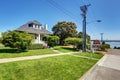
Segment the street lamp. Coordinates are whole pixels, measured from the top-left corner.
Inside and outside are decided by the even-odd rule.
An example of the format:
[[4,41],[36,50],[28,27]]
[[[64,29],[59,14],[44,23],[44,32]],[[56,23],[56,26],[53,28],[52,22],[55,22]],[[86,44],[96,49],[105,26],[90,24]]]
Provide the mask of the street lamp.
[[103,22],[100,20],[92,20],[94,21],[86,22],[86,24],[89,24],[95,22]]
[[101,37],[101,44],[103,41],[103,34],[105,33],[100,33]]
[[97,22],[101,22],[101,20],[96,20]]
[[[84,5],[80,7],[80,8],[83,13],[82,12],[83,20],[83,28],[82,41],[82,51],[85,52],[86,52],[86,20],[87,8],[92,5],[90,4],[86,5]],[[101,20],[96,20],[96,22],[101,22]]]
[[80,8],[83,13],[82,12],[83,20],[83,30],[82,39],[83,39],[82,42],[83,40],[82,45],[82,51],[85,52],[86,52],[86,20],[87,8],[92,4],[87,4],[89,5],[84,5],[80,7]]

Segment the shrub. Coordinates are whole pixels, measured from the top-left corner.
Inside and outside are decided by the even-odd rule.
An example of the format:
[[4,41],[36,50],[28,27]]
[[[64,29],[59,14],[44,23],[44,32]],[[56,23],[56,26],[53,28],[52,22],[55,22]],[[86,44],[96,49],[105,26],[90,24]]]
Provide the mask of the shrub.
[[114,46],[114,49],[120,49],[120,47],[118,47]]
[[103,54],[100,52],[96,52],[98,51],[94,52],[96,54]]
[[116,45],[115,47],[114,45],[114,49],[117,49]]
[[101,50],[105,51],[105,50],[110,48],[110,45],[108,44],[103,44],[100,46]]
[[0,38],[0,43],[2,43],[2,38]]
[[43,44],[32,44],[29,46],[27,46],[28,51],[29,50],[38,49],[42,49],[43,48]]
[[69,45],[74,45],[74,48],[77,49],[82,49],[82,39],[78,38],[66,38],[65,41],[65,45],[71,44]]
[[2,43],[6,46],[13,48],[17,48],[19,50],[23,50],[27,49],[27,45],[28,47],[31,43],[32,39],[33,39],[31,35],[25,32],[12,31],[8,31],[8,32],[3,33],[2,37],[3,35],[3,38]]
[[46,38],[44,38],[48,45],[49,46],[51,47],[56,46],[59,42],[59,37],[57,36],[46,36]]
[[110,48],[110,44],[106,44],[104,45],[106,49],[109,49]]

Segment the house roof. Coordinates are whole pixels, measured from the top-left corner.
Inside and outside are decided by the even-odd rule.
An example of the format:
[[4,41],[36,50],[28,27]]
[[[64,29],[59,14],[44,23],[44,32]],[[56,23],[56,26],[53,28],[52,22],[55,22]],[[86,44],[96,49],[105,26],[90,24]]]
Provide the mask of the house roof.
[[25,24],[16,29],[18,31],[24,31],[29,33],[42,34],[52,34],[52,33],[42,27],[40,28],[42,29],[36,29],[32,27],[29,27],[29,23],[30,25],[31,23],[41,25],[38,21],[34,20],[36,21],[32,21]]
[[93,44],[100,44],[100,41],[98,40],[94,40]]

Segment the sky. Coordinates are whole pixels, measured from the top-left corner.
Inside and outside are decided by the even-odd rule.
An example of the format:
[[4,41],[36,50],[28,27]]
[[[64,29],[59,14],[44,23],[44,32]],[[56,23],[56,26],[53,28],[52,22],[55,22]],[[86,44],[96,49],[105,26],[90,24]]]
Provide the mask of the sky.
[[[22,25],[30,21],[36,20],[40,22],[42,25],[47,24],[48,24],[48,30],[52,32],[52,28],[56,23],[61,21],[65,21],[69,22],[70,21],[76,23],[78,32],[82,31],[82,23],[83,19],[81,15],[82,13],[81,9],[80,11],[80,6],[90,4],[92,5],[88,7],[87,16],[87,30],[86,28],[87,34],[89,34],[90,35],[92,39],[100,39],[101,37],[100,33],[103,33],[103,39],[106,40],[120,40],[120,4],[119,6],[120,0],[0,0],[0,32],[4,32],[10,30],[14,30],[16,29]],[[96,20],[100,20],[103,22],[96,22]]]

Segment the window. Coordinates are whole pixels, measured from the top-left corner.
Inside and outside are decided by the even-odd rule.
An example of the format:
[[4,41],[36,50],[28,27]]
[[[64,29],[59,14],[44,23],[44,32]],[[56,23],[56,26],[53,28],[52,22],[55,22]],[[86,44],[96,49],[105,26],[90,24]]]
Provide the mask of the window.
[[32,24],[28,24],[29,27],[32,27]]

